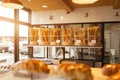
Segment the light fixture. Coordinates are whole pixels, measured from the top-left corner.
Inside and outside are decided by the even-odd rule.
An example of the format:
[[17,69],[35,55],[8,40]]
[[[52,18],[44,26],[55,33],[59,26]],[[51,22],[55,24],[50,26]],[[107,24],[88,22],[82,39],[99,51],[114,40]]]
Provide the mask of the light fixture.
[[45,8],[49,7],[46,5],[41,6],[44,8]]
[[96,2],[97,1],[99,0],[72,0],[73,3],[78,4],[91,4]]
[[28,2],[31,2],[31,0],[28,0]]
[[22,9],[23,7],[22,3],[20,1],[16,0],[2,0],[2,1],[1,5],[8,8],[17,9]]

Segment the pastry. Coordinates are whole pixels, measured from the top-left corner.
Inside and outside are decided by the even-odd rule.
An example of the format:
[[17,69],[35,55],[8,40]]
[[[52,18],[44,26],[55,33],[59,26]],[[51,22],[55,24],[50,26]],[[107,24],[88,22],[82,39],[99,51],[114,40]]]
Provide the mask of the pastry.
[[38,73],[44,74],[48,74],[49,73],[49,69],[47,64],[42,61],[34,59],[27,59],[29,60],[25,60],[17,62],[13,67],[13,74],[19,76],[23,75],[23,76],[28,74],[35,73],[40,74]]
[[75,45],[83,45],[81,46],[85,45],[86,38],[85,33],[86,35],[86,31],[85,28],[81,28],[77,27],[74,29],[74,33]]
[[88,65],[84,64],[80,63],[82,64],[68,63],[63,63],[59,65],[58,68],[59,69],[58,74],[65,77],[69,78],[73,80],[93,80],[93,75],[92,75],[90,67]]
[[30,44],[35,45],[39,44],[38,43],[38,34],[39,32],[38,28],[30,28]]
[[40,28],[39,31],[40,29],[39,38],[39,44],[42,45],[49,45],[49,28]]
[[108,76],[108,80],[120,80],[120,64],[106,64],[105,66],[104,64],[102,71],[103,75]]
[[63,28],[62,31],[62,45],[72,45],[72,29],[70,28]]
[[60,28],[56,27],[57,28],[52,28],[50,32],[51,32],[50,35],[51,40],[50,45],[59,45],[61,43],[56,41],[60,40]]

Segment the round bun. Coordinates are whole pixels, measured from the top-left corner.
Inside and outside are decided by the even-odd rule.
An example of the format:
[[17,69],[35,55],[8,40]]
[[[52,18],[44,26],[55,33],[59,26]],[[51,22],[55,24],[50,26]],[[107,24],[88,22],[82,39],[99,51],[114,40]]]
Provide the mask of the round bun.
[[88,65],[84,64],[80,63],[82,64],[68,63],[62,63],[64,64],[60,64],[59,67],[58,67],[60,71],[58,73],[63,76],[66,77],[71,78],[73,80],[93,80],[93,76],[92,76],[90,67]]
[[102,71],[103,75],[108,76],[109,79],[107,80],[120,80],[120,64],[106,64],[105,66],[104,64]]
[[115,65],[117,64],[106,64],[105,66],[104,64],[102,71],[103,71],[103,75],[109,76],[114,74],[118,72],[118,66]]
[[34,59],[29,59],[27,60],[23,60],[16,63],[13,68],[13,73],[14,75],[19,74],[23,74],[28,73],[26,74],[37,73],[41,73],[45,74],[49,73],[48,65],[42,61]]

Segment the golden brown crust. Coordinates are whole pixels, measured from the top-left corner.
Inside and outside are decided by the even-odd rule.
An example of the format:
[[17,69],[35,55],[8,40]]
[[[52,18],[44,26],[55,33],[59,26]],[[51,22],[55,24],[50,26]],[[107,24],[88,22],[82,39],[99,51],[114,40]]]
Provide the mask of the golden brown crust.
[[49,38],[50,34],[49,36],[50,29],[48,28],[40,28],[39,31],[39,45],[49,45],[49,41],[51,40]]
[[63,28],[62,31],[62,45],[72,45],[72,29],[70,28]]
[[90,67],[88,65],[82,64],[68,63],[67,64],[63,63],[65,64],[60,64],[59,67],[59,74],[63,76],[71,78],[73,80],[93,80],[93,76],[92,76]]
[[103,66],[103,72],[102,70],[103,74],[103,75],[108,76],[108,80],[120,80],[120,64],[107,64]]
[[120,72],[118,72],[114,74],[110,76],[109,75],[109,80],[120,80]]
[[13,69],[14,74],[19,73],[19,71],[24,70],[22,71],[27,71],[29,73],[49,73],[48,65],[44,63],[44,62],[39,60],[29,59],[30,60],[25,60],[18,62],[19,63],[15,65]]
[[37,40],[38,42],[39,35],[38,37],[39,31],[39,29],[37,28],[30,28],[30,44],[35,45],[39,44],[38,43]]
[[103,68],[103,75],[109,76],[114,74],[118,72],[119,70],[120,69],[118,64],[106,64],[108,65],[104,65]]

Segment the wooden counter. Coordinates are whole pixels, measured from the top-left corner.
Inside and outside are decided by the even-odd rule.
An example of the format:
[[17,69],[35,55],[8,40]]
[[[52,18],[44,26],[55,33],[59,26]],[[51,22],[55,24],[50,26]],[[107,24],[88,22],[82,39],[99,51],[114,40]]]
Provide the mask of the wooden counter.
[[102,69],[100,68],[91,68],[93,76],[94,76],[94,80],[107,80],[107,77],[102,74]]

